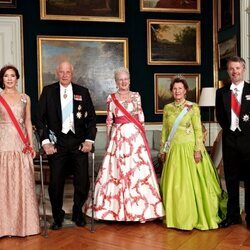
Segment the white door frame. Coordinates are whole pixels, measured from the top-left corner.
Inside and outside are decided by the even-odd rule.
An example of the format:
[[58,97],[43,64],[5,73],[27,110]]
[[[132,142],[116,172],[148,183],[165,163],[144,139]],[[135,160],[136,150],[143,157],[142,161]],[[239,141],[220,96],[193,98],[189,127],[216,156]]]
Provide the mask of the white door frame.
[[18,82],[18,89],[20,92],[24,92],[24,71],[23,48],[23,28],[22,15],[2,15],[1,13],[0,18],[0,68],[7,64],[12,64],[17,67],[20,75],[20,78]]

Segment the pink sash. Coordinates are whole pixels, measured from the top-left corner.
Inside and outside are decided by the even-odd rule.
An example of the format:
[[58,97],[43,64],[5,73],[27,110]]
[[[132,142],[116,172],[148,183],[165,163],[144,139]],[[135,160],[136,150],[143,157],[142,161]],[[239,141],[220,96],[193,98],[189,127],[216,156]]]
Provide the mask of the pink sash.
[[[115,123],[118,124],[123,124],[130,123],[130,120],[125,116],[121,116],[119,117],[115,117]],[[138,115],[137,115],[133,117],[137,118],[135,119],[138,119]]]
[[144,143],[150,159],[152,164],[151,153],[147,140],[144,127],[142,125],[139,121],[137,115],[137,119],[130,114],[119,102],[115,96],[114,92],[113,94],[111,94],[112,99],[115,104],[122,112],[125,116],[130,122],[134,123],[141,132]]
[[23,134],[23,132],[20,127],[19,124],[16,119],[11,109],[7,103],[1,95],[0,96],[0,101],[6,110],[9,116],[18,132],[21,139],[25,145],[24,150],[23,148],[23,153],[32,152],[32,147],[30,147],[28,139],[28,137]]

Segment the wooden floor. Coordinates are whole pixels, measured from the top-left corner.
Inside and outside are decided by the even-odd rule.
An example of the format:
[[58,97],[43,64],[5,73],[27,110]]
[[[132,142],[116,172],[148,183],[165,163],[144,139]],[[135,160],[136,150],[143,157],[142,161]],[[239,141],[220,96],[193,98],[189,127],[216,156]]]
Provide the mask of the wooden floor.
[[232,249],[250,249],[250,231],[247,230],[244,224],[240,225],[235,225],[225,229],[221,229],[206,231],[200,231],[196,230],[188,231],[182,231],[171,229],[167,229],[162,225],[161,221],[154,221],[143,224],[137,223],[103,223],[99,222],[95,224],[95,233],[90,233],[90,223],[85,228],[73,227],[66,227],[56,231],[49,230],[47,239],[41,235],[22,238],[14,237],[5,237],[0,239],[0,250],[19,250],[44,250],[51,249],[55,250],[60,249],[66,250],[77,249],[93,249],[110,250],[125,249],[134,250],[169,249],[198,250],[215,249],[225,250]]

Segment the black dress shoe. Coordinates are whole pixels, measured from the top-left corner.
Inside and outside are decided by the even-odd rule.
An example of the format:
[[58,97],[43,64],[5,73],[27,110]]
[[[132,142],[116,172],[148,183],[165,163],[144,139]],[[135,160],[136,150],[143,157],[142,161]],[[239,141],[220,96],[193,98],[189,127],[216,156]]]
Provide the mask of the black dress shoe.
[[82,213],[81,214],[77,216],[74,214],[73,214],[72,219],[73,223],[74,221],[75,223],[78,227],[84,227],[86,225],[86,221]]
[[86,225],[86,221],[83,217],[82,219],[78,220],[75,221],[76,226],[80,227],[84,227]]
[[241,224],[242,222],[241,218],[235,219],[233,219],[229,218],[224,220],[220,223],[219,224],[219,228],[224,228],[228,227],[232,225]]
[[52,230],[57,230],[62,228],[62,224],[64,220],[65,212],[62,210],[58,216],[54,218],[54,221],[51,227]]
[[54,222],[53,223],[51,227],[52,230],[58,230],[62,228],[62,223]]

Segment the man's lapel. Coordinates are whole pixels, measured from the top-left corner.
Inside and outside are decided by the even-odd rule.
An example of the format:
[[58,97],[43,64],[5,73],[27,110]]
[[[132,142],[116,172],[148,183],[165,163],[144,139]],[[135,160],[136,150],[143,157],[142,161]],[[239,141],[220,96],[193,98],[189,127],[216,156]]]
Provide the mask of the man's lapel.
[[55,99],[54,99],[56,107],[55,106],[59,120],[60,123],[62,123],[62,114],[61,107],[60,92],[60,88],[59,81],[55,89]]
[[229,119],[230,122],[231,120],[231,96],[230,85],[225,91],[223,95],[223,102],[227,115]]
[[248,84],[248,83],[245,82],[244,85],[242,93],[241,106],[241,110],[240,115],[241,113],[240,117],[241,117],[248,112],[248,114],[250,109],[249,108],[250,101],[246,99],[246,96],[250,96],[250,88]]

